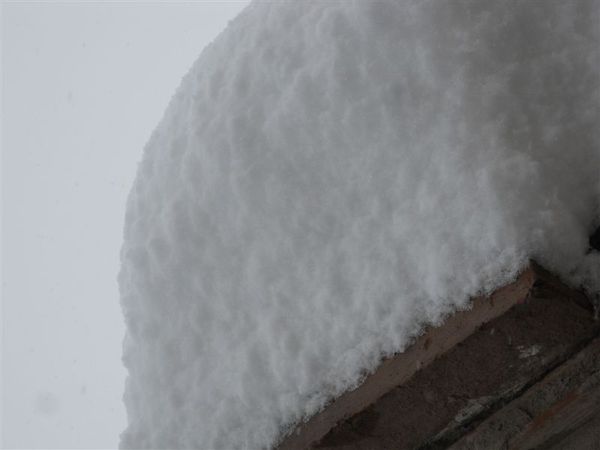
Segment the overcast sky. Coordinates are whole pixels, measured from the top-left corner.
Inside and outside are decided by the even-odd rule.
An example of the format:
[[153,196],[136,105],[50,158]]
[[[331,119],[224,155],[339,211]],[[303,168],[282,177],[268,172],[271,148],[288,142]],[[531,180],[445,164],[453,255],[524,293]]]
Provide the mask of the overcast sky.
[[7,448],[115,448],[125,424],[125,411],[121,400],[125,373],[120,361],[124,329],[116,284],[126,196],[133,180],[142,149],[184,74],[205,47],[248,2],[237,1],[173,3],[2,2],[2,445]]

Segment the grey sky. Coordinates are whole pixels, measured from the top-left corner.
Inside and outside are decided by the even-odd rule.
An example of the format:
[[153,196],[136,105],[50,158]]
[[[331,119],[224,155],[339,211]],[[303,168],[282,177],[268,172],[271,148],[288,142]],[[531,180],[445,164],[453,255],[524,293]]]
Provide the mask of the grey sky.
[[126,421],[121,398],[125,373],[120,362],[123,327],[116,283],[125,201],[143,147],[181,79],[201,51],[246,4],[246,2],[137,3],[33,3],[3,2],[2,11],[2,440],[5,448],[114,448]]

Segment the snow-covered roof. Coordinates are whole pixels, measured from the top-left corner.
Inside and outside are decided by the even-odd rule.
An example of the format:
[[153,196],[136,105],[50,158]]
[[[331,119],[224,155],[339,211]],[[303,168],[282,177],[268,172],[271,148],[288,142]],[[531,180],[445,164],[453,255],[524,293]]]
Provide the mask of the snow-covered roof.
[[253,2],[201,55],[183,81],[145,149],[128,203],[120,280],[122,303],[128,329],[123,358],[129,372],[125,395],[129,424],[122,436],[122,448],[254,449],[274,446],[294,424],[316,413],[330,400],[356,385],[385,357],[403,350],[426,324],[439,323],[454,310],[466,307],[470,297],[512,281],[531,256],[572,284],[599,292],[599,254],[587,254],[588,234],[600,219],[600,36],[598,0],[531,2],[483,1],[351,1]]

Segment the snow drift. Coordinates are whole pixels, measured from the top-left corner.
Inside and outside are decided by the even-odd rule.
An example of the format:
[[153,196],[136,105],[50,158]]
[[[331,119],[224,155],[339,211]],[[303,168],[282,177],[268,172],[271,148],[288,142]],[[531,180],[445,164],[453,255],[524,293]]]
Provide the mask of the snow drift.
[[354,1],[252,3],[202,54],[185,78],[146,147],[128,203],[119,288],[128,329],[123,360],[129,371],[125,399],[130,423],[122,436],[122,448],[258,449],[274,446],[291,425],[317,412],[326,402],[353,386],[385,356],[403,350],[426,323],[438,323],[454,309],[467,307],[469,297],[511,281],[531,257],[573,284],[598,293],[598,253],[589,253],[587,236],[598,223],[600,190],[600,62],[600,1]]

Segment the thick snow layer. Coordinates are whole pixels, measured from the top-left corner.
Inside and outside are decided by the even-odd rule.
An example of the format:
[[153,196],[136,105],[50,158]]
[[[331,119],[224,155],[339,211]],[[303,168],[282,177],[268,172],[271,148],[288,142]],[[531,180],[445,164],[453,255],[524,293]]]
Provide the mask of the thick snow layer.
[[450,311],[467,306],[469,297],[511,281],[531,257],[571,282],[598,293],[598,253],[588,253],[588,236],[600,217],[600,75],[600,0],[498,1],[321,1],[252,3],[203,53],[185,78],[146,148],[128,204],[120,284],[128,332],[124,346],[124,361],[130,373],[124,395],[130,422],[122,437],[122,448],[256,449],[273,446],[292,425],[318,411],[328,401],[354,385],[386,355],[403,350],[426,323],[439,323]]

